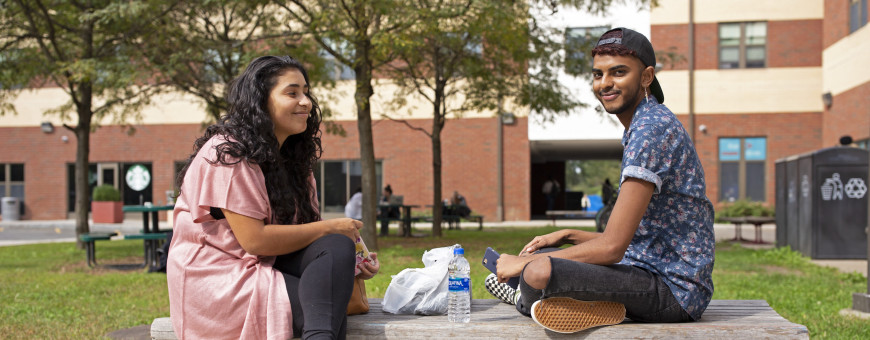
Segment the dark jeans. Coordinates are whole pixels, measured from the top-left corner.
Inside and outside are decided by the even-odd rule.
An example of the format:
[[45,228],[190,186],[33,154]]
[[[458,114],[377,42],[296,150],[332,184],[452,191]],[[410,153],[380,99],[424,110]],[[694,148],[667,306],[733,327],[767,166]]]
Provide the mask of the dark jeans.
[[555,205],[556,198],[557,198],[556,194],[555,194],[549,193],[551,194],[545,194],[546,198],[547,205],[547,209],[545,210],[553,210]]
[[381,219],[381,227],[380,236],[388,236],[389,230],[389,218],[399,218],[400,216],[399,207],[394,207],[389,206],[385,207],[380,207],[379,209],[380,213],[379,214],[378,219]]
[[[683,322],[692,321],[690,315],[684,311],[667,286],[658,276],[644,269],[628,265],[616,265],[603,266],[556,258],[551,258],[551,276],[543,291],[532,288],[521,278],[520,282],[521,298],[515,308],[524,315],[530,316],[532,303],[540,299],[554,297],[567,297],[584,301],[610,301],[625,304],[627,317],[635,321],[644,322]],[[541,249],[541,253],[557,250],[557,248]]]
[[355,261],[355,245],[347,236],[335,234],[330,234],[316,240],[307,247],[293,253],[278,256],[273,267],[283,273],[291,305],[293,319],[292,324],[294,336],[300,336],[304,339],[342,339],[346,338],[347,306],[352,293]]

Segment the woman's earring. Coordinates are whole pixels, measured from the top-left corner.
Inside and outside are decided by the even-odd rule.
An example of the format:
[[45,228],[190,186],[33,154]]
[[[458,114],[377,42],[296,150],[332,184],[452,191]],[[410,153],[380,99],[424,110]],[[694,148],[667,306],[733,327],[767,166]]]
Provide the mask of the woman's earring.
[[647,104],[649,103],[647,89],[648,88],[644,87],[645,97],[645,99]]

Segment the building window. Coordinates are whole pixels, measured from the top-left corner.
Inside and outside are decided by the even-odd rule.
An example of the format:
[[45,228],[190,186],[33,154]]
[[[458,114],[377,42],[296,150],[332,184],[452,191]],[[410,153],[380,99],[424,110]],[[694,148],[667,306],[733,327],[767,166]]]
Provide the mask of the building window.
[[742,23],[719,23],[719,69],[746,68],[762,68],[766,66],[766,43],[767,27],[766,22],[746,22]]
[[741,199],[746,199],[754,201],[766,201],[765,190],[766,137],[754,137],[752,138],[719,138],[719,145],[720,193],[719,200],[725,202],[731,202]]
[[0,163],[0,196],[5,197],[17,197],[20,201],[24,201],[24,164],[4,164]]
[[852,33],[856,31],[862,27],[867,24],[868,19],[867,0],[850,0],[849,5],[849,32]]
[[609,30],[609,27],[603,26],[597,26],[595,27],[572,27],[566,28],[565,35],[564,49],[565,55],[565,72],[574,76],[588,74],[591,70],[591,59],[587,53],[594,47],[593,44],[598,41],[596,39]]
[[[322,213],[333,213],[344,212],[344,206],[356,189],[362,187],[362,168],[360,160],[331,160],[327,161],[320,161],[315,168],[314,174],[317,185],[318,199]],[[378,188],[382,187],[382,161],[376,161],[376,179]]]

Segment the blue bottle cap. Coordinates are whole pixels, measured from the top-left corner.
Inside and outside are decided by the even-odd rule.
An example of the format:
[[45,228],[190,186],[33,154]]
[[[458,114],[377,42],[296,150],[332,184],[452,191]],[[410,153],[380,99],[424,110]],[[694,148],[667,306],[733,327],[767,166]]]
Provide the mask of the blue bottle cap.
[[456,247],[458,248],[454,248],[453,253],[455,255],[457,254],[464,255],[464,249],[460,247]]

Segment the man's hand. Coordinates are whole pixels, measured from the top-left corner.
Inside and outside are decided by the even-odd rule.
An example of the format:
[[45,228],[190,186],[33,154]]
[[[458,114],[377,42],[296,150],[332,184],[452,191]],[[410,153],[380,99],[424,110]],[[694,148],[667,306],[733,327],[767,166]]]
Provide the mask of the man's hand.
[[532,257],[521,257],[512,255],[502,254],[497,261],[497,273],[498,281],[501,283],[507,282],[510,278],[519,276],[521,274],[525,264],[531,261]]
[[524,246],[522,250],[519,254],[519,256],[523,257],[532,255],[535,252],[543,248],[550,247],[556,247],[560,246],[564,243],[564,239],[562,231],[557,231],[552,233],[535,237],[534,239]]

